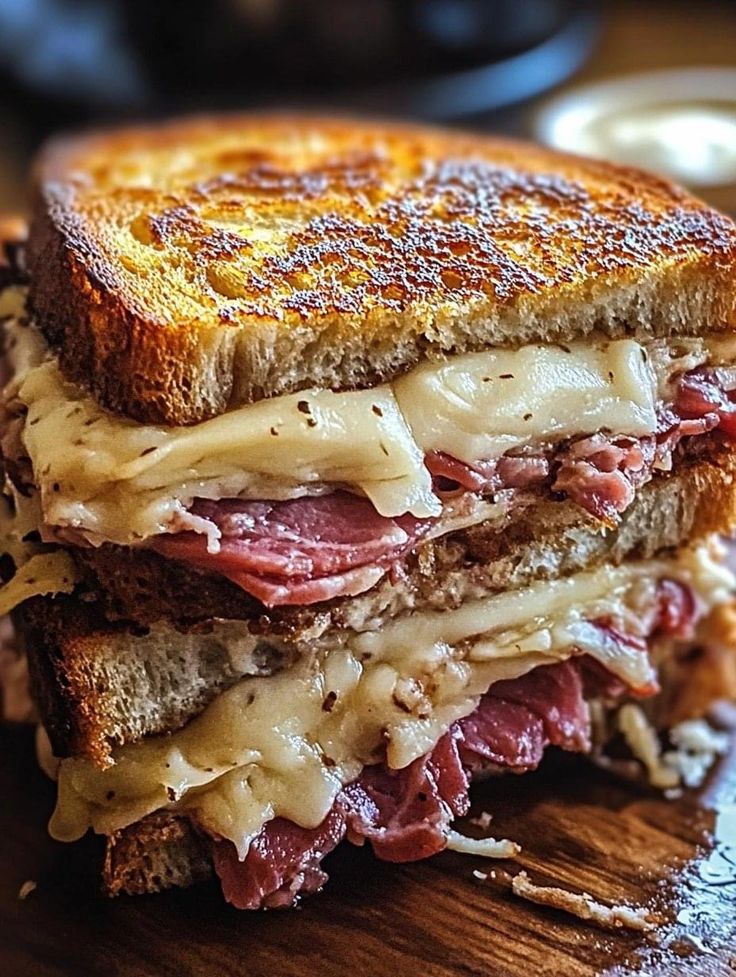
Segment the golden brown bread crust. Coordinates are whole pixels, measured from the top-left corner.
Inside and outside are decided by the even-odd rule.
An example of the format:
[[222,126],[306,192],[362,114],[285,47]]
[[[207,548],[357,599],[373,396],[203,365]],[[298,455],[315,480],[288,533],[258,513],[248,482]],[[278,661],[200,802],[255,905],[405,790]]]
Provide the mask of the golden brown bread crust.
[[109,748],[105,737],[109,734],[110,690],[97,687],[92,655],[95,645],[92,636],[97,629],[107,626],[95,605],[58,598],[42,604],[43,598],[34,598],[19,606],[11,615],[19,646],[28,659],[32,696],[57,756],[78,753],[87,755],[102,766],[109,761]]
[[204,709],[220,692],[247,674],[266,675],[287,666],[296,658],[297,650],[252,638],[243,623],[209,620],[185,634],[167,627],[141,628],[130,622],[109,623],[101,613],[101,605],[59,595],[54,598],[37,597],[27,601],[13,612],[13,621],[28,661],[32,696],[56,756],[85,756],[102,769],[110,764],[113,747],[157,733],[174,731]]
[[87,384],[103,405],[145,421],[189,424],[248,401],[312,385],[348,388],[372,384],[400,373],[424,356],[537,340],[553,341],[598,329],[611,334],[697,333],[736,325],[733,279],[736,272],[736,229],[730,220],[659,178],[634,170],[494,138],[407,126],[294,116],[231,116],[178,121],[67,140],[49,146],[37,165],[29,255],[32,308],[69,377]]

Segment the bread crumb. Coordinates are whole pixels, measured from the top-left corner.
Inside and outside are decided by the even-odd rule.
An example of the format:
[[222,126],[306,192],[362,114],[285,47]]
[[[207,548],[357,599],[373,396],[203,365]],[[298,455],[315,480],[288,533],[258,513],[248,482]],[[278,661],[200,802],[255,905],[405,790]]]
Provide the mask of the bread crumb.
[[587,893],[577,894],[555,886],[540,886],[531,882],[526,871],[522,871],[513,878],[511,885],[512,892],[517,896],[537,904],[558,909],[607,929],[614,930],[624,928],[640,931],[649,931],[655,928],[647,910],[642,907],[636,908],[620,905],[609,907],[597,901]]
[[37,887],[37,883],[32,880],[26,880],[21,886],[18,893],[18,899],[25,900]]
[[489,812],[485,812],[485,811],[476,817],[468,819],[468,823],[481,829],[486,830],[491,826],[492,816]]

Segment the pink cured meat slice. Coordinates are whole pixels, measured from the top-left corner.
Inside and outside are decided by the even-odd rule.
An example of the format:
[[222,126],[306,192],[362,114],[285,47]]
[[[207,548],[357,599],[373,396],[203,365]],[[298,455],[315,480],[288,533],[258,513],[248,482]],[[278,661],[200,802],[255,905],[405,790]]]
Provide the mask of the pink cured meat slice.
[[[389,770],[383,763],[365,768],[357,779],[341,791],[326,819],[315,829],[306,829],[280,817],[266,824],[251,845],[245,860],[239,861],[235,847],[228,841],[213,841],[214,860],[226,900],[240,908],[280,907],[292,905],[300,895],[318,890],[328,878],[320,862],[345,836],[356,845],[370,841],[376,855],[383,860],[402,862],[424,858],[443,850],[452,820],[468,811],[471,778],[495,767],[523,773],[537,766],[549,744],[572,752],[589,750],[590,724],[586,695],[614,700],[626,692],[625,684],[587,654],[561,663],[536,668],[517,679],[495,683],[481,699],[475,712],[454,724],[432,751],[401,770]],[[681,636],[689,632],[698,613],[694,596],[687,586],[664,578],[659,584],[647,627],[649,635],[666,634]],[[596,624],[629,649],[647,653],[645,639],[619,632],[606,620]],[[638,695],[653,694],[657,686],[633,690]]]
[[322,860],[343,838],[346,828],[344,814],[337,804],[317,829],[305,829],[286,819],[278,818],[270,821],[251,843],[245,861],[239,861],[235,847],[228,841],[215,842],[212,846],[214,865],[226,899],[239,909],[278,908],[292,905],[299,895],[317,891],[328,878],[320,866]]
[[429,530],[432,520],[419,520],[408,514],[392,519],[379,515],[368,500],[342,491],[326,495],[279,502],[246,501],[242,500],[197,501],[192,509],[194,515],[212,522],[222,533],[219,553],[208,553],[206,537],[192,531],[155,537],[151,545],[164,555],[221,573],[270,606],[289,603],[312,603],[348,593],[356,593],[370,586]]
[[519,679],[495,683],[472,714],[458,724],[461,732],[460,755],[466,769],[478,773],[487,764],[513,768],[519,772],[535,768],[539,763],[547,746],[552,745],[578,752],[586,752],[589,748],[589,710],[583,696],[583,684],[578,663],[570,660],[553,666],[538,667]]
[[470,776],[489,763],[521,771],[538,765],[546,745],[553,744],[572,750],[588,749],[589,722],[578,665],[570,662],[537,668],[519,679],[496,683],[482,699],[476,712],[455,724],[430,753],[401,770],[391,771],[382,764],[366,767],[358,779],[342,790],[325,820],[316,829],[306,829],[280,818],[267,823],[253,842],[245,859],[240,862],[234,845],[227,841],[213,841],[215,865],[227,900],[241,909],[292,905],[298,895],[314,891],[328,878],[320,866],[322,858],[346,835],[354,843],[370,842],[376,855],[383,860],[402,862],[422,859],[443,850],[452,820],[468,811]]
[[[267,606],[305,605],[367,591],[425,537],[437,520],[419,520],[407,514],[393,519],[380,516],[368,500],[341,490],[326,495],[286,501],[197,500],[191,514],[218,527],[222,535],[220,551],[209,554],[205,536],[188,531],[154,537],[149,544],[163,554],[224,575]],[[439,494],[445,498],[465,492],[487,493],[509,489],[524,490],[549,480],[553,491],[562,493],[592,515],[612,525],[633,501],[637,487],[647,481],[656,467],[666,467],[681,438],[695,438],[717,429],[727,438],[736,439],[736,369],[718,367],[693,370],[676,380],[673,405],[661,410],[657,434],[642,438],[610,436],[600,433],[557,447],[546,455],[507,455],[493,462],[480,461],[471,466],[442,452],[430,452],[425,460]]]

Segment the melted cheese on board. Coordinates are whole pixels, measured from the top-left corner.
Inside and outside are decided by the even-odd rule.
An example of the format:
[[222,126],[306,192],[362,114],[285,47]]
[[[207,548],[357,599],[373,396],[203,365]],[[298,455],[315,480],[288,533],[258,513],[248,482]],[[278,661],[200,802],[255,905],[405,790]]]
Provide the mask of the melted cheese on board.
[[63,760],[60,767],[58,804],[49,829],[58,840],[75,840],[89,828],[110,834],[160,808],[189,812],[212,833],[232,840],[243,857],[252,838],[268,820],[280,816],[313,828],[325,817],[342,786],[354,779],[364,765],[385,756],[390,767],[400,769],[431,750],[453,722],[473,712],[482,694],[496,681],[517,677],[538,666],[564,660],[580,647],[633,688],[646,688],[655,678],[647,656],[606,640],[605,633],[585,623],[602,616],[619,620],[634,634],[643,609],[652,606],[656,581],[666,576],[692,586],[703,611],[730,598],[736,581],[720,562],[720,552],[713,542],[709,547],[681,551],[676,558],[611,566],[465,604],[453,612],[412,614],[370,634],[347,633],[344,646],[270,676],[244,679],[218,696],[198,718],[170,736],[157,737],[116,750],[114,765],[103,771],[81,758]]
[[678,341],[674,351],[661,341],[644,346],[632,340],[576,342],[568,346],[538,345],[453,356],[444,362],[425,362],[394,382],[368,390],[344,392],[313,390],[273,398],[233,410],[189,428],[140,424],[102,410],[82,389],[63,380],[55,360],[46,358],[35,330],[10,324],[17,376],[6,395],[20,399],[28,411],[23,436],[41,498],[46,525],[77,530],[91,542],[135,543],[156,534],[185,527],[210,534],[210,550],[217,550],[217,529],[202,519],[197,525],[185,512],[195,498],[292,498],[341,486],[366,495],[382,515],[436,516],[442,511],[423,460],[427,451],[442,451],[469,463],[497,458],[508,450],[606,429],[618,434],[645,435],[656,429],[655,408],[673,373],[706,361],[707,348],[702,340]]

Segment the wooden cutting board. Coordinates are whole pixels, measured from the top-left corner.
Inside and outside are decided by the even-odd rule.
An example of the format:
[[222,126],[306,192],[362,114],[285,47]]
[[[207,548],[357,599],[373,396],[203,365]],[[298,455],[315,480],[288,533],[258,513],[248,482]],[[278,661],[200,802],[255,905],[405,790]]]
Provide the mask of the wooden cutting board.
[[[0,974],[7,977],[207,977],[218,975],[260,977],[583,977],[645,974],[649,977],[725,977],[736,974],[736,752],[721,763],[702,792],[671,802],[618,780],[573,757],[552,756],[536,774],[498,779],[476,787],[473,813],[493,812],[493,834],[518,840],[524,848],[517,862],[496,862],[448,853],[415,865],[396,866],[375,861],[368,850],[348,847],[329,858],[331,883],[295,912],[240,913],[222,904],[215,883],[160,896],[105,900],[95,895],[96,844],[56,845],[45,835],[45,823],[53,802],[53,789],[36,768],[28,729],[0,729]],[[508,879],[523,866],[536,883],[557,884],[610,901],[644,902],[662,915],[664,921],[653,937],[625,932],[608,933],[558,912],[534,906],[510,895]],[[26,879],[38,885],[23,901],[17,895]],[[480,882],[472,870],[496,870],[496,878]]]

